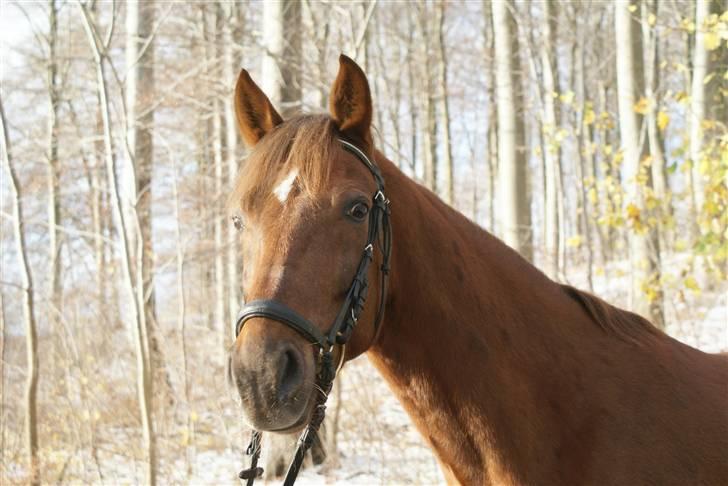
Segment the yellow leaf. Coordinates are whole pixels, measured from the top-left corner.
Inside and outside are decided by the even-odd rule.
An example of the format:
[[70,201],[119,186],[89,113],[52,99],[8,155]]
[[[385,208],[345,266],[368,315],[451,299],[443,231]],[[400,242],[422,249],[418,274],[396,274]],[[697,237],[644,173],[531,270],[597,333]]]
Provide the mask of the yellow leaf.
[[684,283],[685,287],[691,290],[696,294],[700,294],[700,288],[695,278],[691,276],[689,276],[684,279]]
[[629,218],[634,220],[639,219],[640,214],[640,210],[635,204],[631,203],[627,205],[626,209],[627,215]]
[[695,23],[691,20],[688,18],[684,18],[681,22],[681,27],[689,33],[693,33],[695,30]]
[[712,79],[715,75],[716,73],[714,72],[709,74],[704,78],[703,83],[705,85],[707,85]]
[[198,420],[198,416],[196,412],[192,411],[190,414],[190,420],[191,422],[195,422]]
[[568,91],[560,96],[559,98],[561,102],[567,105],[570,105],[573,101],[575,94],[573,91]]
[[584,114],[584,119],[583,121],[584,125],[590,125],[594,122],[596,117],[595,113],[592,108],[587,108]]
[[650,103],[649,104],[649,100],[645,97],[642,97],[634,106],[634,111],[642,115],[644,115],[648,112]]
[[655,209],[658,205],[659,204],[659,200],[652,196],[650,196],[646,198],[646,208],[649,210]]
[[569,237],[566,241],[566,245],[570,247],[578,247],[581,245],[582,241],[582,236],[580,235],[575,235],[571,237]]
[[637,5],[633,4],[632,4],[628,6],[628,10],[633,13],[637,10]]
[[604,267],[603,267],[600,266],[595,268],[595,275],[598,276],[603,276],[605,273]]
[[589,189],[588,194],[589,201],[593,204],[597,203],[598,195],[596,189],[592,187],[592,188]]
[[656,22],[656,16],[654,13],[650,13],[647,20],[649,25],[652,26],[654,26]]
[[704,41],[705,48],[710,51],[717,49],[720,45],[721,41],[719,35],[714,32],[706,32],[703,37]]
[[674,244],[674,249],[677,251],[684,251],[688,246],[688,244],[686,240],[682,239],[677,239]]
[[554,139],[555,137],[556,142],[562,142],[568,135],[568,131],[564,129],[559,129],[556,133]]
[[666,128],[669,123],[670,119],[669,115],[667,113],[663,111],[659,111],[659,112],[657,116],[657,123],[658,127],[662,132]]

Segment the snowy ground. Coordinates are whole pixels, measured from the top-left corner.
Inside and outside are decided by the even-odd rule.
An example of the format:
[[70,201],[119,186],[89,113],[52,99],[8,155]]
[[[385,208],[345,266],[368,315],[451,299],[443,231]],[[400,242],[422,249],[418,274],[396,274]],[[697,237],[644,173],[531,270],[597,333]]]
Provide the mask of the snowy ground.
[[[319,468],[302,471],[297,485],[332,484],[376,485],[383,484],[443,484],[443,478],[435,460],[407,416],[365,356],[348,364],[341,373],[341,409],[338,441],[339,457]],[[200,392],[209,397],[199,403],[198,431],[189,467],[179,438],[182,430],[178,427],[161,431],[159,477],[161,484],[191,484],[195,485],[222,484],[239,485],[236,474],[248,461],[242,454],[249,432],[241,428],[233,400],[225,385],[217,382],[200,387]],[[44,464],[53,464],[53,473],[46,476],[70,483],[137,484],[143,482],[144,465],[139,458],[144,456],[134,449],[139,442],[138,427],[132,425],[113,427],[102,425],[99,430],[98,467],[89,450],[57,451],[46,455]],[[685,343],[708,352],[728,351],[728,297],[724,288],[698,297],[678,298],[679,292],[670,293],[665,307],[669,318],[668,333]],[[626,274],[612,268],[609,277],[594,276],[595,293],[620,306],[625,306],[625,296],[618,293],[627,287]],[[4,455],[1,484],[24,483],[24,458],[16,457],[9,460]],[[571,283],[586,288],[577,274]],[[279,482],[261,480],[258,484],[279,484]],[[267,450],[264,442],[262,464]]]

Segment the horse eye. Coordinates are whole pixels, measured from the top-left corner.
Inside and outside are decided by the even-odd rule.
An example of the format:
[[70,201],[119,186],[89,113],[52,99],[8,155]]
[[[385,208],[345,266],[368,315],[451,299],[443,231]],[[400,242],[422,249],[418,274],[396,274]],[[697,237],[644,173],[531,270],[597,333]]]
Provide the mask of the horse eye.
[[347,212],[348,216],[352,219],[359,222],[363,221],[366,217],[369,211],[368,207],[365,203],[359,202],[355,202],[350,208]]

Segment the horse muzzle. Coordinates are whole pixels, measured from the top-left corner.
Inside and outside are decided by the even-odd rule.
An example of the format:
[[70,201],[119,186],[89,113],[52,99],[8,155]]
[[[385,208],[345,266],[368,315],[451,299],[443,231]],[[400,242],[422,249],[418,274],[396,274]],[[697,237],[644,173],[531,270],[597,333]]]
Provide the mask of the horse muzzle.
[[[304,426],[309,413],[309,404],[315,377],[315,365],[313,355],[310,351],[310,345],[295,335],[292,339],[260,337],[251,334],[235,343],[231,357],[231,376],[240,396],[246,421],[257,430],[272,431],[289,431]],[[264,326],[275,326],[275,323],[266,319],[254,319]]]

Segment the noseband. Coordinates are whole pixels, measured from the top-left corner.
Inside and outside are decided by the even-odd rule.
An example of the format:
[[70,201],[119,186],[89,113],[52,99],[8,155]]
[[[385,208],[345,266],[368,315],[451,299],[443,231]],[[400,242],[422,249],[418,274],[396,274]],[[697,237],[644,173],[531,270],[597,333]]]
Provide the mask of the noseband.
[[[294,330],[317,348],[317,373],[316,377],[317,393],[315,406],[311,420],[300,436],[296,452],[285,477],[284,486],[293,485],[302,464],[306,452],[312,445],[316,434],[324,418],[326,401],[339,367],[343,364],[345,349],[364,307],[368,289],[368,269],[373,260],[375,246],[379,247],[382,255],[379,307],[375,316],[372,344],[376,340],[384,313],[391,247],[391,234],[389,201],[384,194],[384,181],[379,169],[362,150],[346,140],[338,139],[344,149],[356,156],[371,172],[378,187],[372,198],[372,205],[369,215],[367,240],[353,280],[345,299],[329,330],[325,333],[321,331],[311,322],[281,302],[269,299],[254,300],[246,304],[238,315],[236,325],[236,337],[240,333],[246,321],[253,318],[262,317],[277,321]],[[254,430],[246,454],[251,456],[251,466],[239,473],[239,478],[247,480],[247,486],[252,486],[255,479],[262,475],[263,469],[257,465],[260,454],[261,432]],[[333,350],[336,344],[341,347],[338,367],[333,363]]]

